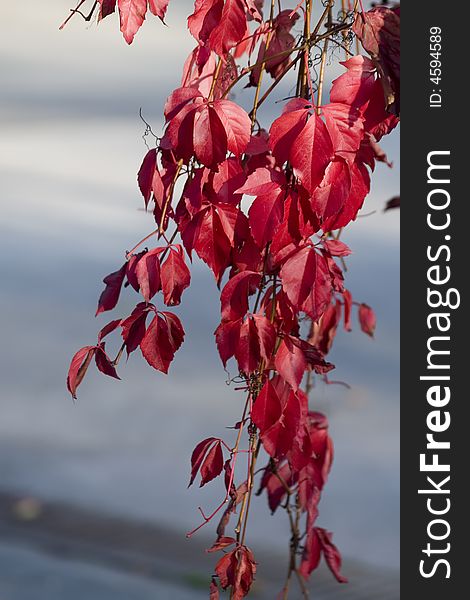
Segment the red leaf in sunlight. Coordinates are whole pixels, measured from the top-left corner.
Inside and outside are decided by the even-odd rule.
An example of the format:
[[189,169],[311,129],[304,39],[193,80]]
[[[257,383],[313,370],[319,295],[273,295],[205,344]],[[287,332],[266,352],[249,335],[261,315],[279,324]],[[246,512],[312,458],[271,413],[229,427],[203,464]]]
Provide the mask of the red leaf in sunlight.
[[194,88],[179,88],[172,93],[168,99],[165,108],[165,113],[168,124],[165,134],[161,142],[161,147],[173,151],[176,157],[188,161],[194,153],[200,162],[209,168],[213,168],[224,161],[228,151],[239,157],[245,150],[250,140],[251,130],[251,121],[247,113],[232,101],[221,99],[210,102],[202,98],[200,92]]
[[235,321],[230,321],[222,322],[215,331],[216,342],[219,354],[225,368],[229,359],[234,356],[237,349],[240,336],[240,330],[242,322],[241,318]]
[[324,239],[323,243],[325,247],[332,256],[341,257],[345,257],[351,254],[351,250],[345,243],[340,240],[335,239]]
[[184,339],[184,331],[180,321],[176,316],[171,313],[163,312],[161,317],[158,313],[152,321],[146,331],[140,345],[141,350],[144,357],[153,368],[166,374],[177,350],[179,349]]
[[299,571],[301,575],[304,579],[308,579],[310,575],[318,566],[320,562],[322,546],[317,532],[317,528],[311,527],[308,531],[301,562],[300,564]]
[[103,19],[111,14],[115,12],[116,4],[117,4],[117,0],[98,0],[100,4],[99,20]]
[[328,164],[323,178],[319,185],[313,192],[312,204],[312,208],[319,218],[326,219],[335,215],[338,213],[348,198],[351,190],[351,178],[348,164],[342,158],[338,157]]
[[127,263],[125,263],[119,270],[106,276],[103,280],[106,286],[99,299],[96,314],[97,315],[102,312],[114,309],[118,302],[127,267]]
[[222,122],[227,138],[227,149],[236,156],[240,156],[245,150],[250,140],[251,134],[251,121],[247,113],[242,108],[232,101],[222,99],[214,101],[214,108]]
[[81,348],[73,357],[69,369],[67,377],[67,387],[73,398],[76,399],[76,391],[83,379],[94,355],[96,351],[96,346],[88,346]]
[[196,155],[200,162],[209,168],[213,167],[225,160],[227,149],[227,136],[223,125],[216,110],[211,105],[204,105],[196,110],[194,119],[193,138],[193,147]]
[[356,218],[358,212],[362,206],[365,198],[370,189],[370,177],[367,168],[361,163],[355,162],[352,166],[350,171],[351,177],[351,189],[347,199],[338,213],[330,218],[324,220],[322,227],[325,232],[327,232],[344,227]]
[[209,451],[200,468],[201,478],[200,488],[218,476],[222,472],[224,463],[223,458],[223,454],[221,442],[219,439]]
[[137,264],[135,268],[136,277],[139,284],[140,292],[147,303],[161,288],[161,278],[160,269],[161,271],[159,256],[163,250],[162,248],[156,248],[144,254]]
[[212,578],[209,591],[210,593],[209,600],[219,600],[220,596],[219,588],[218,587],[216,582],[214,578]]
[[303,352],[298,346],[294,345],[290,336],[285,336],[280,345],[276,353],[275,360],[275,366],[277,371],[283,378],[295,391],[298,390],[307,366],[306,358]]
[[255,199],[249,210],[249,222],[253,237],[260,248],[264,248],[273,238],[283,220],[286,194],[285,190],[279,189],[279,191],[259,196]]
[[261,358],[257,329],[253,319],[248,317],[240,327],[240,333],[237,348],[235,352],[235,357],[237,360],[240,371],[248,374],[254,372],[258,369]]
[[317,533],[323,554],[326,562],[331,571],[339,583],[347,583],[347,579],[341,575],[340,571],[342,562],[340,553],[336,546],[332,543],[332,534],[324,529],[320,528],[316,528]]
[[209,44],[212,50],[220,56],[224,56],[239,42],[244,38],[247,29],[246,20],[246,9],[244,0],[225,0],[219,23],[215,27],[211,32],[209,36]]
[[127,43],[131,44],[135,35],[144,22],[147,9],[147,0],[118,0],[118,4],[120,16],[121,31]]
[[180,304],[183,291],[190,285],[190,272],[185,262],[182,248],[178,245],[175,249],[171,247],[167,258],[161,267],[161,281],[164,297],[165,305],[172,306]]
[[211,33],[219,23],[221,18],[224,1],[222,0],[196,0],[193,14],[188,17],[188,26],[189,30],[195,39],[204,44],[208,39]]
[[201,476],[201,480],[200,487],[201,487],[219,475],[223,469],[223,456],[221,440],[211,437],[200,442],[193,451],[191,458],[191,475],[190,482],[188,487],[192,485],[197,474],[200,470]]
[[[291,448],[298,433],[300,422],[300,404],[297,395],[287,388],[283,389],[274,386],[275,380],[266,382],[254,403],[251,415],[254,422],[260,430],[260,436],[267,453],[274,458],[283,458]],[[283,394],[280,398],[279,391]]]
[[233,321],[245,316],[249,305],[248,297],[256,291],[261,280],[261,274],[247,270],[236,275],[229,280],[224,287],[221,294],[221,312],[223,321]]
[[327,128],[325,124],[315,112],[308,120],[305,126],[296,138],[295,144],[293,144],[290,154],[290,159],[295,172],[300,179],[303,187],[312,194],[322,180],[326,169],[333,157],[333,145]]
[[163,21],[169,4],[169,0],[148,0],[149,9],[154,15],[158,17]]
[[375,77],[376,69],[372,61],[368,58],[358,55],[340,63],[348,70],[333,81],[330,97],[331,103],[343,103],[356,108],[361,108],[367,103],[371,96],[375,83]]
[[305,246],[294,253],[284,264],[281,269],[280,274],[283,284],[283,288],[294,307],[299,308],[303,305],[315,284],[317,263],[317,254],[312,246]]
[[352,304],[353,302],[351,293],[345,289],[343,293],[344,307],[344,328],[347,332],[352,330],[351,323],[351,318]]
[[325,119],[326,125],[331,138],[336,157],[340,156],[350,164],[354,162],[364,134],[364,120],[359,110],[346,104],[336,103],[330,103],[322,107],[322,113]]
[[372,308],[363,302],[359,307],[358,311],[358,315],[360,326],[363,332],[373,338],[376,326],[376,317],[374,312]]

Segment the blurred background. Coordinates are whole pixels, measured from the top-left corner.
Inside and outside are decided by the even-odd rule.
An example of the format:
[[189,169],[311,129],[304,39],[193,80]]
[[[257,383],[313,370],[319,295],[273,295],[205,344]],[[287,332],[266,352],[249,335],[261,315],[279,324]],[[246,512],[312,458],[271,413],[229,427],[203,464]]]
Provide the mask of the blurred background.
[[[137,354],[120,367],[121,383],[89,372],[74,405],[65,389],[65,375],[74,350],[93,342],[108,316],[93,319],[103,276],[121,266],[125,250],[151,230],[151,215],[144,214],[135,175],[146,150],[139,108],[156,133],[162,132],[162,107],[168,93],[179,85],[183,61],[194,45],[184,23],[193,6],[190,0],[171,1],[166,26],[149,17],[130,48],[122,39],[115,14],[99,25],[74,18],[62,33],[57,29],[75,0],[49,0],[45,2],[5,3],[1,8],[5,25],[0,41],[0,179],[1,195],[0,246],[0,314],[3,352],[0,367],[0,594],[1,600],[92,600],[204,598],[214,558],[201,552],[213,531],[210,526],[189,542],[184,532],[199,523],[197,506],[213,507],[218,488],[187,490],[190,453],[197,442],[210,435],[220,435],[239,418],[241,398],[226,382],[212,336],[219,319],[218,293],[212,276],[204,264],[194,263],[192,284],[178,310],[188,335],[167,377],[151,370]],[[353,333],[339,333],[330,359],[338,366],[333,376],[352,387],[318,385],[313,394],[314,407],[328,415],[336,452],[332,473],[321,503],[319,525],[334,532],[334,539],[343,554],[350,586],[339,586],[322,570],[311,579],[316,598],[397,598],[399,549],[399,211],[382,212],[386,201],[399,193],[398,132],[382,143],[395,168],[378,165],[363,214],[343,237],[355,252],[348,259],[347,285],[356,299],[372,305],[379,321],[374,341],[362,334],[356,322]],[[275,598],[277,579],[286,569],[288,529],[284,513],[270,517],[264,496],[254,502],[249,542],[261,563],[255,598]],[[266,123],[280,112],[281,105],[259,112]],[[133,298],[126,294],[117,318],[131,311]],[[273,99],[280,101],[290,92],[289,85],[278,87]],[[237,101],[250,105],[252,89],[237,94]],[[341,72],[333,65],[329,70],[330,81]]]

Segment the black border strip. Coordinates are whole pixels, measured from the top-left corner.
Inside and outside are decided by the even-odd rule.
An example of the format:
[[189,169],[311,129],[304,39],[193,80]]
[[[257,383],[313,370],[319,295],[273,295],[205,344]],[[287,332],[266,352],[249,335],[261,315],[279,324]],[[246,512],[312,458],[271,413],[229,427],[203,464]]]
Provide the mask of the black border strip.
[[[470,445],[469,399],[467,378],[470,373],[469,319],[466,307],[470,234],[467,215],[470,204],[469,186],[464,184],[464,172],[470,173],[468,112],[470,104],[467,82],[469,78],[465,51],[468,15],[465,4],[439,1],[417,2],[412,0],[401,5],[402,36],[401,71],[402,95],[401,163],[401,368],[401,599],[460,599],[466,596],[469,531]],[[427,287],[445,294],[451,287],[459,291],[460,308],[429,307],[427,295]],[[441,81],[431,82],[431,62],[431,27],[441,28]],[[426,447],[429,427],[444,426],[450,417],[448,429],[434,435],[434,439],[450,443],[450,449],[433,450]],[[449,471],[420,471],[420,454],[426,454],[425,463],[432,463],[434,452],[440,465],[449,465]],[[437,330],[437,318],[428,318],[431,313],[447,313],[451,324],[448,333]],[[427,344],[432,336],[449,336],[449,340],[435,340],[430,343],[433,349],[450,350],[450,354],[428,356]],[[427,222],[428,213],[434,224],[451,219],[448,228],[434,231]],[[427,178],[428,161],[450,165],[450,170],[434,169]],[[444,204],[448,193],[449,207],[439,211],[428,206],[428,195],[432,190],[430,203]],[[428,276],[443,280],[450,271],[450,279],[448,283],[430,284]],[[420,376],[448,376],[450,380],[420,380]],[[450,389],[450,401],[438,403],[445,393],[445,385]],[[450,365],[449,369],[429,368],[428,357],[434,365]],[[430,509],[437,511],[449,508],[443,515],[431,514]],[[431,523],[435,518],[449,523],[449,534],[444,522]],[[428,388],[441,385],[428,397]],[[458,293],[451,293],[451,303],[456,301]],[[430,157],[429,152],[450,152]],[[420,494],[418,489],[435,491]],[[432,540],[429,533],[443,540]],[[446,316],[439,322],[444,328]],[[429,475],[442,494],[428,479]]]

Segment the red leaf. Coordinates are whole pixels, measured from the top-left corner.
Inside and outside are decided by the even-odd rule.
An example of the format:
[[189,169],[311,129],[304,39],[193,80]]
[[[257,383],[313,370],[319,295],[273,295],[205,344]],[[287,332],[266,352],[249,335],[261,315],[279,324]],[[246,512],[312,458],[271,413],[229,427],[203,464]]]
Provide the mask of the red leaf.
[[241,546],[222,556],[215,567],[215,571],[219,579],[222,588],[225,589],[232,586],[232,596],[233,600],[241,600],[248,595],[256,573],[256,564],[252,552],[245,546]]
[[315,283],[301,308],[306,313],[314,320],[318,320],[326,309],[331,300],[332,288],[332,278],[328,263],[325,257],[317,253],[316,258],[316,268]]
[[208,168],[214,167],[225,160],[227,149],[227,135],[222,122],[219,117],[218,113],[212,106],[204,105],[196,110],[194,121],[193,138],[193,144],[194,152],[198,160]]
[[341,257],[346,257],[352,253],[351,249],[343,242],[339,240],[335,239],[324,239],[323,243],[325,247],[332,256]]
[[315,112],[308,120],[305,126],[297,136],[290,153],[290,159],[296,175],[300,178],[302,185],[308,192],[312,193],[322,180],[326,169],[333,157],[333,147],[331,139],[325,124]]
[[322,225],[323,230],[327,232],[344,227],[356,218],[357,214],[363,203],[366,196],[369,192],[370,188],[370,178],[367,168],[362,164],[357,162],[352,165],[350,173],[351,175],[351,189],[348,197],[344,203],[339,213],[325,220]]
[[199,231],[194,248],[198,255],[212,270],[217,280],[219,281],[229,263],[231,247],[231,243],[226,234],[219,215],[215,207],[211,206],[201,214],[200,219]]
[[221,441],[216,438],[211,437],[200,442],[195,448],[192,454],[191,461],[191,476],[189,486],[191,486],[198,472],[201,471],[201,480],[200,487],[201,487],[219,475],[223,469],[223,455]]
[[165,103],[164,110],[165,117],[167,122],[172,120],[186,105],[197,98],[201,98],[202,96],[201,92],[196,87],[181,87],[174,90],[170,95]]
[[232,537],[231,537],[221,536],[223,537],[218,537],[216,541],[206,552],[210,553],[222,550],[226,548],[231,545],[235,544],[236,540]]
[[[306,101],[299,101],[296,99],[287,104],[282,115],[272,123],[269,134],[269,144],[273,154],[280,166],[289,160],[292,147],[297,143],[297,138],[305,126],[307,120],[308,110],[312,106]],[[296,110],[290,110],[289,106],[295,106]]]
[[273,193],[258,196],[254,201],[249,210],[249,220],[251,231],[256,242],[260,248],[264,248],[268,242],[272,241],[273,238],[283,220],[286,192],[281,190],[277,193]]
[[241,156],[245,150],[250,140],[251,134],[251,121],[248,115],[242,108],[232,101],[226,100],[216,100],[214,103],[214,108],[222,123],[226,134],[228,151],[232,152],[237,157]]
[[316,528],[317,533],[323,554],[326,562],[331,571],[339,583],[346,583],[348,582],[347,578],[343,577],[340,572],[342,562],[340,553],[336,546],[332,543],[332,534],[324,529],[320,528]]
[[318,566],[320,562],[322,548],[319,537],[317,533],[317,528],[312,527],[308,530],[301,563],[299,569],[300,574],[306,579],[308,579],[310,575]]
[[96,314],[97,315],[102,312],[114,309],[118,302],[127,267],[127,263],[125,263],[119,270],[106,276],[103,280],[106,286],[99,299]]
[[194,12],[188,19],[188,27],[194,38],[204,44],[208,39],[211,33],[219,23],[221,18],[224,1],[222,0],[196,0]]
[[359,321],[362,331],[371,337],[374,337],[374,334],[376,326],[376,317],[374,312],[372,308],[363,302],[359,307],[358,314]]
[[281,418],[261,435],[261,440],[266,451],[272,458],[283,458],[292,450],[294,443],[299,431],[300,419],[301,415],[299,399],[294,392],[290,392],[287,400],[284,406]]
[[260,392],[254,403],[251,413],[251,418],[262,434],[280,419],[282,412],[281,402],[271,382],[267,381]]
[[156,170],[157,152],[156,149],[149,150],[144,158],[138,173],[138,182],[140,190],[144,198],[146,208],[147,208],[153,189],[153,181]]
[[67,387],[73,398],[76,399],[76,391],[83,379],[94,355],[96,351],[96,346],[87,346],[77,351],[73,357],[69,369],[67,379]]
[[261,280],[261,274],[247,270],[236,275],[229,280],[224,287],[221,294],[221,312],[223,321],[233,321],[245,316],[249,305],[248,297],[255,292]]
[[237,348],[235,354],[240,371],[249,374],[255,372],[258,368],[260,363],[261,357],[257,329],[253,319],[248,317],[241,326]]
[[326,310],[321,318],[319,326],[318,326],[313,339],[311,340],[313,345],[316,346],[321,353],[327,354],[330,350],[334,340],[341,316],[341,307],[340,303],[331,304]]
[[121,31],[127,43],[131,44],[135,35],[144,22],[147,9],[147,0],[118,0],[118,3],[120,15]]
[[252,316],[257,332],[260,355],[263,360],[267,363],[269,363],[276,341],[276,331],[274,326],[266,316],[256,314]]
[[317,263],[317,255],[314,249],[310,246],[304,246],[295,253],[285,262],[280,271],[283,287],[290,301],[297,309],[301,308],[311,292],[315,284]]
[[185,262],[181,246],[176,250],[171,247],[167,258],[161,267],[161,281],[164,297],[165,305],[172,306],[180,304],[183,291],[190,285],[190,272]]
[[115,12],[116,4],[117,4],[117,0],[99,0],[100,4],[99,20],[101,20],[113,13]]
[[254,422],[260,430],[261,440],[266,451],[272,458],[283,458],[291,449],[299,430],[301,413],[299,400],[296,394],[283,384],[279,385],[280,379],[276,378],[266,382],[254,403],[251,415]]
[[209,600],[219,600],[220,596],[219,590],[216,582],[214,578],[212,578],[210,586],[210,595]]
[[322,113],[325,119],[327,128],[331,138],[334,150],[336,156],[340,156],[351,164],[353,163],[360,146],[364,133],[364,120],[358,109],[342,103],[332,103],[322,106]]
[[375,63],[379,65],[380,77],[384,89],[385,101],[388,110],[396,114],[400,114],[400,15],[394,10],[384,6],[376,7],[365,13],[358,13],[352,29],[360,40],[364,48],[371,56]]
[[191,458],[191,473],[190,482],[188,486],[189,488],[193,482],[208,451],[211,446],[216,440],[213,436],[200,442],[194,449]]
[[246,20],[245,5],[243,0],[225,0],[219,23],[212,31],[209,36],[209,43],[212,50],[220,56],[224,56],[239,42],[244,38],[246,30]]
[[275,360],[275,365],[276,369],[283,379],[297,392],[307,367],[307,362],[304,353],[298,346],[294,345],[290,336],[285,336],[276,353]]
[[343,293],[344,305],[344,328],[347,332],[352,330],[351,323],[351,316],[352,304],[353,302],[351,293],[345,289]]
[[222,472],[224,463],[221,441],[218,439],[209,451],[200,468],[201,478],[200,487],[202,487],[218,476]]
[[153,14],[158,17],[163,21],[166,13],[169,2],[169,0],[148,0],[149,8],[152,13]]
[[320,184],[313,192],[312,204],[312,208],[318,217],[322,219],[326,219],[339,213],[349,196],[351,188],[351,178],[348,164],[341,158],[336,158],[328,164],[323,178]]
[[340,63],[348,70],[333,81],[330,97],[331,102],[336,103],[343,103],[358,108],[362,108],[370,99],[375,82],[375,74],[376,70],[372,61],[365,57],[359,55],[353,57],[346,61]]
[[177,350],[178,350],[182,343],[184,338],[184,331],[178,318],[170,313],[162,313],[164,318],[157,314],[150,324],[140,344],[141,351],[144,357],[153,368],[166,374]]
[[163,249],[161,248],[156,248],[144,254],[137,264],[135,268],[136,277],[139,284],[141,294],[147,303],[161,288],[160,263],[159,256]]
[[110,334],[111,333],[121,324],[121,320],[117,319],[112,321],[103,327],[98,334],[98,342],[101,342],[103,338]]
[[95,357],[95,362],[98,370],[104,374],[117,379],[120,379],[112,362],[105,352],[104,343],[96,348]]

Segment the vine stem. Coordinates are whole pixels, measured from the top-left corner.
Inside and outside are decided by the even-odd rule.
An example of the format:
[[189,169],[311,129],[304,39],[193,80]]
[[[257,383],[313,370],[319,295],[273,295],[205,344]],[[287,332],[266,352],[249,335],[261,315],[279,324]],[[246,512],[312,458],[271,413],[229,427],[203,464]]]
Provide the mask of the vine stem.
[[237,459],[239,452],[239,448],[246,418],[247,411],[250,404],[251,396],[248,394],[245,404],[235,444],[231,451],[231,455],[233,460],[228,484],[226,494],[223,500],[209,516],[206,516],[199,506],[199,510],[204,520],[201,524],[186,534],[187,539],[191,537],[204,526],[215,517],[215,516],[228,502],[232,485],[234,479]]
[[213,98],[214,93],[215,89],[220,73],[222,65],[222,58],[219,58],[217,65],[214,72],[213,79],[210,90],[208,98],[210,102]]

